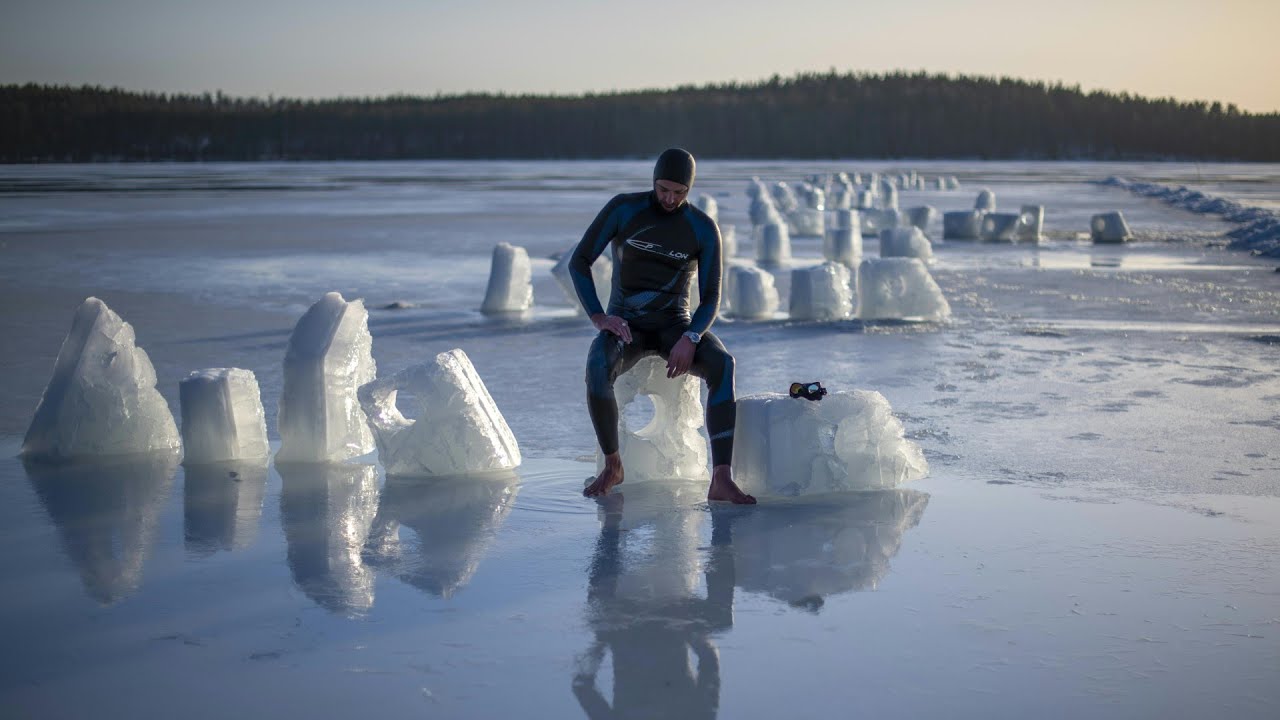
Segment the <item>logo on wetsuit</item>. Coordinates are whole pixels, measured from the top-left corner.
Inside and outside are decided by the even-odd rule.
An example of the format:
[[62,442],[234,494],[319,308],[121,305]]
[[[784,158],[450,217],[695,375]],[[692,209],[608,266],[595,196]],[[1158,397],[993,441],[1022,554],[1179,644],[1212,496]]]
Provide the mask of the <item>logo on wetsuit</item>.
[[638,249],[676,259],[683,260],[688,258],[690,254],[667,250],[660,245],[656,243],[639,240],[633,237],[626,240],[627,244]]

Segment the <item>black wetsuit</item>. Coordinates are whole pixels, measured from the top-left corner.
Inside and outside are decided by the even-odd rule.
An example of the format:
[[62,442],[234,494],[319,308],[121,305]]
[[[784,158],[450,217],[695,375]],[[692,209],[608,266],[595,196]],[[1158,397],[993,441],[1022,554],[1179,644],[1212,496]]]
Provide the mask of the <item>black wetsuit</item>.
[[[618,450],[618,409],[613,387],[615,379],[644,357],[657,354],[665,359],[685,331],[700,333],[690,372],[709,383],[706,417],[713,465],[727,465],[731,462],[736,412],[734,384],[734,359],[709,329],[718,312],[721,280],[721,241],[718,227],[704,212],[686,202],[668,214],[651,192],[616,195],[599,213],[574,251],[569,268],[579,299],[589,316],[602,312],[589,266],[612,244],[613,252],[613,278],[608,313],[626,319],[634,340],[630,344],[604,330],[594,340],[589,351],[586,374],[589,410],[602,452],[610,454]],[[696,273],[699,290],[699,308],[690,316],[690,289]]]

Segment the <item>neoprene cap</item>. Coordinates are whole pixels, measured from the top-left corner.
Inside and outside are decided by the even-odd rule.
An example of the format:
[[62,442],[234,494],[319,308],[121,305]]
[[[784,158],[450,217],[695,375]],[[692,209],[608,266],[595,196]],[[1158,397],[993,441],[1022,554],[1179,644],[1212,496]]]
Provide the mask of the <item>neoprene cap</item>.
[[653,177],[654,181],[665,180],[678,183],[691,188],[694,182],[696,166],[694,157],[687,151],[681,148],[669,148],[660,155],[655,165]]

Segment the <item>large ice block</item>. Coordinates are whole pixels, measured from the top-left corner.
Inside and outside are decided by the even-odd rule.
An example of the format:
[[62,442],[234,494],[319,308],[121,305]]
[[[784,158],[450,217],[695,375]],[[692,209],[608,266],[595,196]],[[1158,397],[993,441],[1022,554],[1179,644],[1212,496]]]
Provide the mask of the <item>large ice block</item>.
[[256,377],[252,371],[239,368],[211,368],[192,372],[179,384],[185,464],[189,464],[249,459],[266,458],[269,454],[264,410]]
[[[666,375],[666,364],[659,356],[649,356],[640,360],[627,372],[616,378],[614,390],[620,412],[619,433],[619,450],[629,483],[634,478],[702,478],[707,475],[708,455],[706,440],[699,431],[704,423],[699,380],[690,373],[671,380]],[[648,396],[653,408],[652,420],[642,428],[634,430],[629,426],[627,408],[642,396]],[[597,452],[597,468],[603,469],[604,457]]]
[[1021,214],[988,212],[984,214],[981,223],[981,239],[988,242],[1014,242],[1018,239],[1017,235]]
[[933,207],[925,205],[926,206],[917,206],[906,209],[904,214],[908,223],[926,233],[929,225],[937,215],[937,211]]
[[[422,476],[475,474],[513,469],[521,463],[521,455],[515,437],[465,352],[455,349],[437,355],[434,361],[409,368],[389,377],[381,378],[359,388],[360,401],[377,443],[380,460],[388,475]],[[395,405],[400,392],[412,395],[418,406],[417,420],[408,420]]]
[[1018,239],[1024,241],[1039,242],[1043,233],[1044,207],[1039,205],[1022,205],[1020,212],[1017,231]]
[[816,402],[773,392],[738,398],[733,463],[735,478],[744,491],[760,496],[795,496],[855,490],[887,489],[926,475],[929,469],[919,445],[904,438],[903,427],[884,396],[872,390],[835,391]]
[[1093,215],[1090,225],[1092,241],[1096,243],[1121,243],[1127,241],[1131,236],[1130,230],[1121,212],[1116,211]]
[[51,460],[138,453],[179,448],[182,443],[170,409],[156,388],[156,373],[146,352],[135,344],[134,329],[101,300],[90,296],[78,308],[55,361],[53,375],[40,400],[22,446],[22,455]]
[[283,389],[279,405],[278,422],[281,444],[277,459],[281,461],[317,462],[338,462],[370,452],[375,446],[357,397],[357,389],[376,377],[376,366],[372,356],[372,338],[368,329],[368,313],[360,299],[346,302],[338,292],[330,292],[317,301],[299,320],[290,338],[284,362]]
[[983,188],[978,194],[975,200],[974,209],[983,212],[992,212],[996,210],[996,201],[994,193],[991,190]]
[[827,262],[817,266],[793,269],[791,276],[789,315],[793,320],[832,320],[849,318],[853,311],[853,291],[850,281],[850,269],[845,265],[833,262]]
[[855,227],[847,227],[829,228],[824,237],[824,258],[831,261],[843,263],[851,268],[856,267],[862,253],[862,236],[860,228]]
[[[571,307],[575,308],[579,313],[585,313],[578,296],[569,271],[569,267],[576,244],[562,253],[552,269],[553,276],[564,293]],[[612,266],[611,253],[607,251],[595,260],[591,267],[591,272],[597,295],[602,307],[607,309],[612,288]]]
[[956,211],[943,213],[943,237],[947,240],[976,240],[980,237],[983,212],[976,210],[972,211]]
[[503,242],[495,246],[492,256],[491,269],[485,298],[480,310],[485,313],[518,313],[526,311],[532,306],[533,298],[531,266],[527,252],[524,248]]
[[772,274],[758,267],[735,265],[729,269],[731,276],[731,296],[730,303],[734,318],[744,320],[762,320],[771,319],[779,307],[779,297]]
[[950,316],[950,306],[922,261],[916,258],[864,259],[859,268],[858,286],[859,296],[858,317],[864,320],[904,319],[943,320]]
[[789,261],[791,257],[791,247],[789,231],[786,225],[781,223],[769,223],[757,228],[756,240],[756,259],[758,263],[766,265],[777,265]]
[[904,257],[917,258],[929,263],[933,258],[932,245],[919,228],[911,226],[883,230],[880,234],[880,257]]

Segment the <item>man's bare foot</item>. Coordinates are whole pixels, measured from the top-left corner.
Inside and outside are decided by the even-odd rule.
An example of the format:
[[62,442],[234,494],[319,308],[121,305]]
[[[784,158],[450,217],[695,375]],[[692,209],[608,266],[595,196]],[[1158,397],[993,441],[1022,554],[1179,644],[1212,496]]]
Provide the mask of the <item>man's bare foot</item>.
[[622,483],[624,478],[624,471],[619,453],[605,456],[605,467],[592,483],[584,489],[583,494],[587,497],[596,497],[606,495],[611,488]]
[[733,480],[730,465],[720,465],[713,469],[711,481],[707,496],[708,501],[726,501],[735,504],[757,504],[756,499],[751,495],[744,493]]

